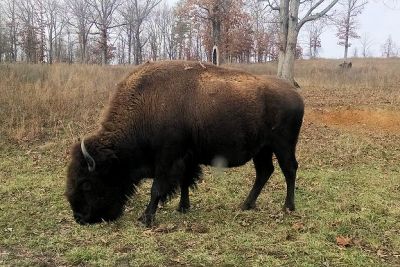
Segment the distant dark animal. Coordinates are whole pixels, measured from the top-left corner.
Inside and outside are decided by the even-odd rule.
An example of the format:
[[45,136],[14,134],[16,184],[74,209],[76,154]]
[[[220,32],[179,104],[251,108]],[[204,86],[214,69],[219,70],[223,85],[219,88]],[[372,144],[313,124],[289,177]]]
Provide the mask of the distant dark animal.
[[68,167],[66,195],[72,208],[75,220],[81,224],[115,220],[122,214],[125,203],[143,178],[153,178],[150,201],[140,220],[147,225],[152,225],[158,204],[168,199],[180,188],[181,196],[178,211],[185,212],[189,207],[189,187],[194,186],[201,173],[200,164],[209,165],[219,159],[229,167],[240,166],[252,159],[256,170],[256,180],[247,198],[241,207],[246,210],[254,208],[257,197],[274,170],[272,155],[275,154],[286,179],[287,193],[284,209],[295,210],[294,197],[296,171],[298,166],[295,156],[296,145],[303,118],[304,107],[302,99],[293,86],[275,77],[261,78],[241,71],[230,70],[211,65],[195,62],[169,61],[157,63],[149,63],[139,67],[119,85],[105,115],[100,128],[96,133],[74,145],[72,151],[72,160]]
[[352,62],[344,62],[340,64],[339,63],[339,67],[340,67],[344,69],[348,69],[352,68]]

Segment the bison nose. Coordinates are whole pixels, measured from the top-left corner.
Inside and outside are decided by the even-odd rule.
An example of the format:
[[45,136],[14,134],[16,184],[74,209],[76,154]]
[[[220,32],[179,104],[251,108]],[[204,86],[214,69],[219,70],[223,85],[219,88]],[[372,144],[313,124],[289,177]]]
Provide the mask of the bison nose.
[[83,214],[79,213],[74,213],[74,215],[73,215],[76,222],[82,225],[87,224],[86,219],[85,221],[85,216]]

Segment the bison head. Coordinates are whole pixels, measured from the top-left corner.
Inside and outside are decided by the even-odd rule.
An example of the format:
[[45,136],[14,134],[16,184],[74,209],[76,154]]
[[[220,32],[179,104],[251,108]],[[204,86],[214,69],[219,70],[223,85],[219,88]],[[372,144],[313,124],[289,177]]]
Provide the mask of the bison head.
[[112,149],[106,148],[100,145],[94,140],[90,140],[85,143],[83,139],[80,144],[76,144],[73,148],[72,153],[72,160],[68,168],[66,196],[72,209],[75,220],[81,224],[88,224],[97,223],[103,221],[112,221],[118,218],[122,214],[125,203],[132,190],[132,185],[127,184],[126,178],[120,165],[121,165],[116,155]]

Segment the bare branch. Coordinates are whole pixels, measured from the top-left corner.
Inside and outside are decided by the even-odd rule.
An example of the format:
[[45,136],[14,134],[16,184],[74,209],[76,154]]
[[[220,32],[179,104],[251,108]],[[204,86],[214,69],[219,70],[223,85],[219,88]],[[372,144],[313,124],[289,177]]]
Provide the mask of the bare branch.
[[310,16],[315,9],[322,4],[325,0],[320,0],[312,6],[311,7],[305,15],[304,17],[306,17]]
[[[310,21],[315,20],[323,16],[337,4],[339,0],[333,0],[327,7],[318,13],[311,15],[311,12],[306,16],[302,19],[300,21],[297,26],[297,30],[299,31],[306,22]],[[323,0],[321,0],[315,5],[320,5],[320,2]],[[315,6],[314,9],[316,8]]]
[[260,2],[266,1],[267,3],[267,5],[271,10],[278,11],[280,10],[280,8],[276,0],[274,0],[274,3],[271,3],[271,0],[257,0]]

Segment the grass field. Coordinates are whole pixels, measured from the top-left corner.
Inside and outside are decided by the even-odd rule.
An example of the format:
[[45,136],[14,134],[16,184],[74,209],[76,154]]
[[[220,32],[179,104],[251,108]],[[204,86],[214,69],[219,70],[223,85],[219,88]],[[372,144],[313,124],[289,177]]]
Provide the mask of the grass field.
[[[281,210],[285,194],[284,179],[278,167],[259,198],[257,211],[241,211],[239,207],[250,189],[255,176],[251,163],[241,167],[221,171],[211,168],[204,168],[204,179],[191,194],[192,208],[188,214],[176,213],[177,198],[158,210],[156,226],[148,230],[136,221],[148,201],[150,183],[146,182],[126,207],[125,215],[115,223],[81,226],[74,222],[69,206],[63,194],[64,190],[69,147],[78,138],[96,129],[99,116],[116,83],[131,71],[129,67],[9,65],[0,66],[0,266],[113,266],[311,266],[400,266],[400,60],[367,59],[353,61],[353,68],[344,72],[338,68],[339,60],[299,61],[296,66],[296,79],[301,86],[306,105],[306,114],[297,151],[299,166],[296,195],[297,211],[286,215]],[[256,74],[274,73],[275,65],[236,65],[228,67],[245,69]]]

